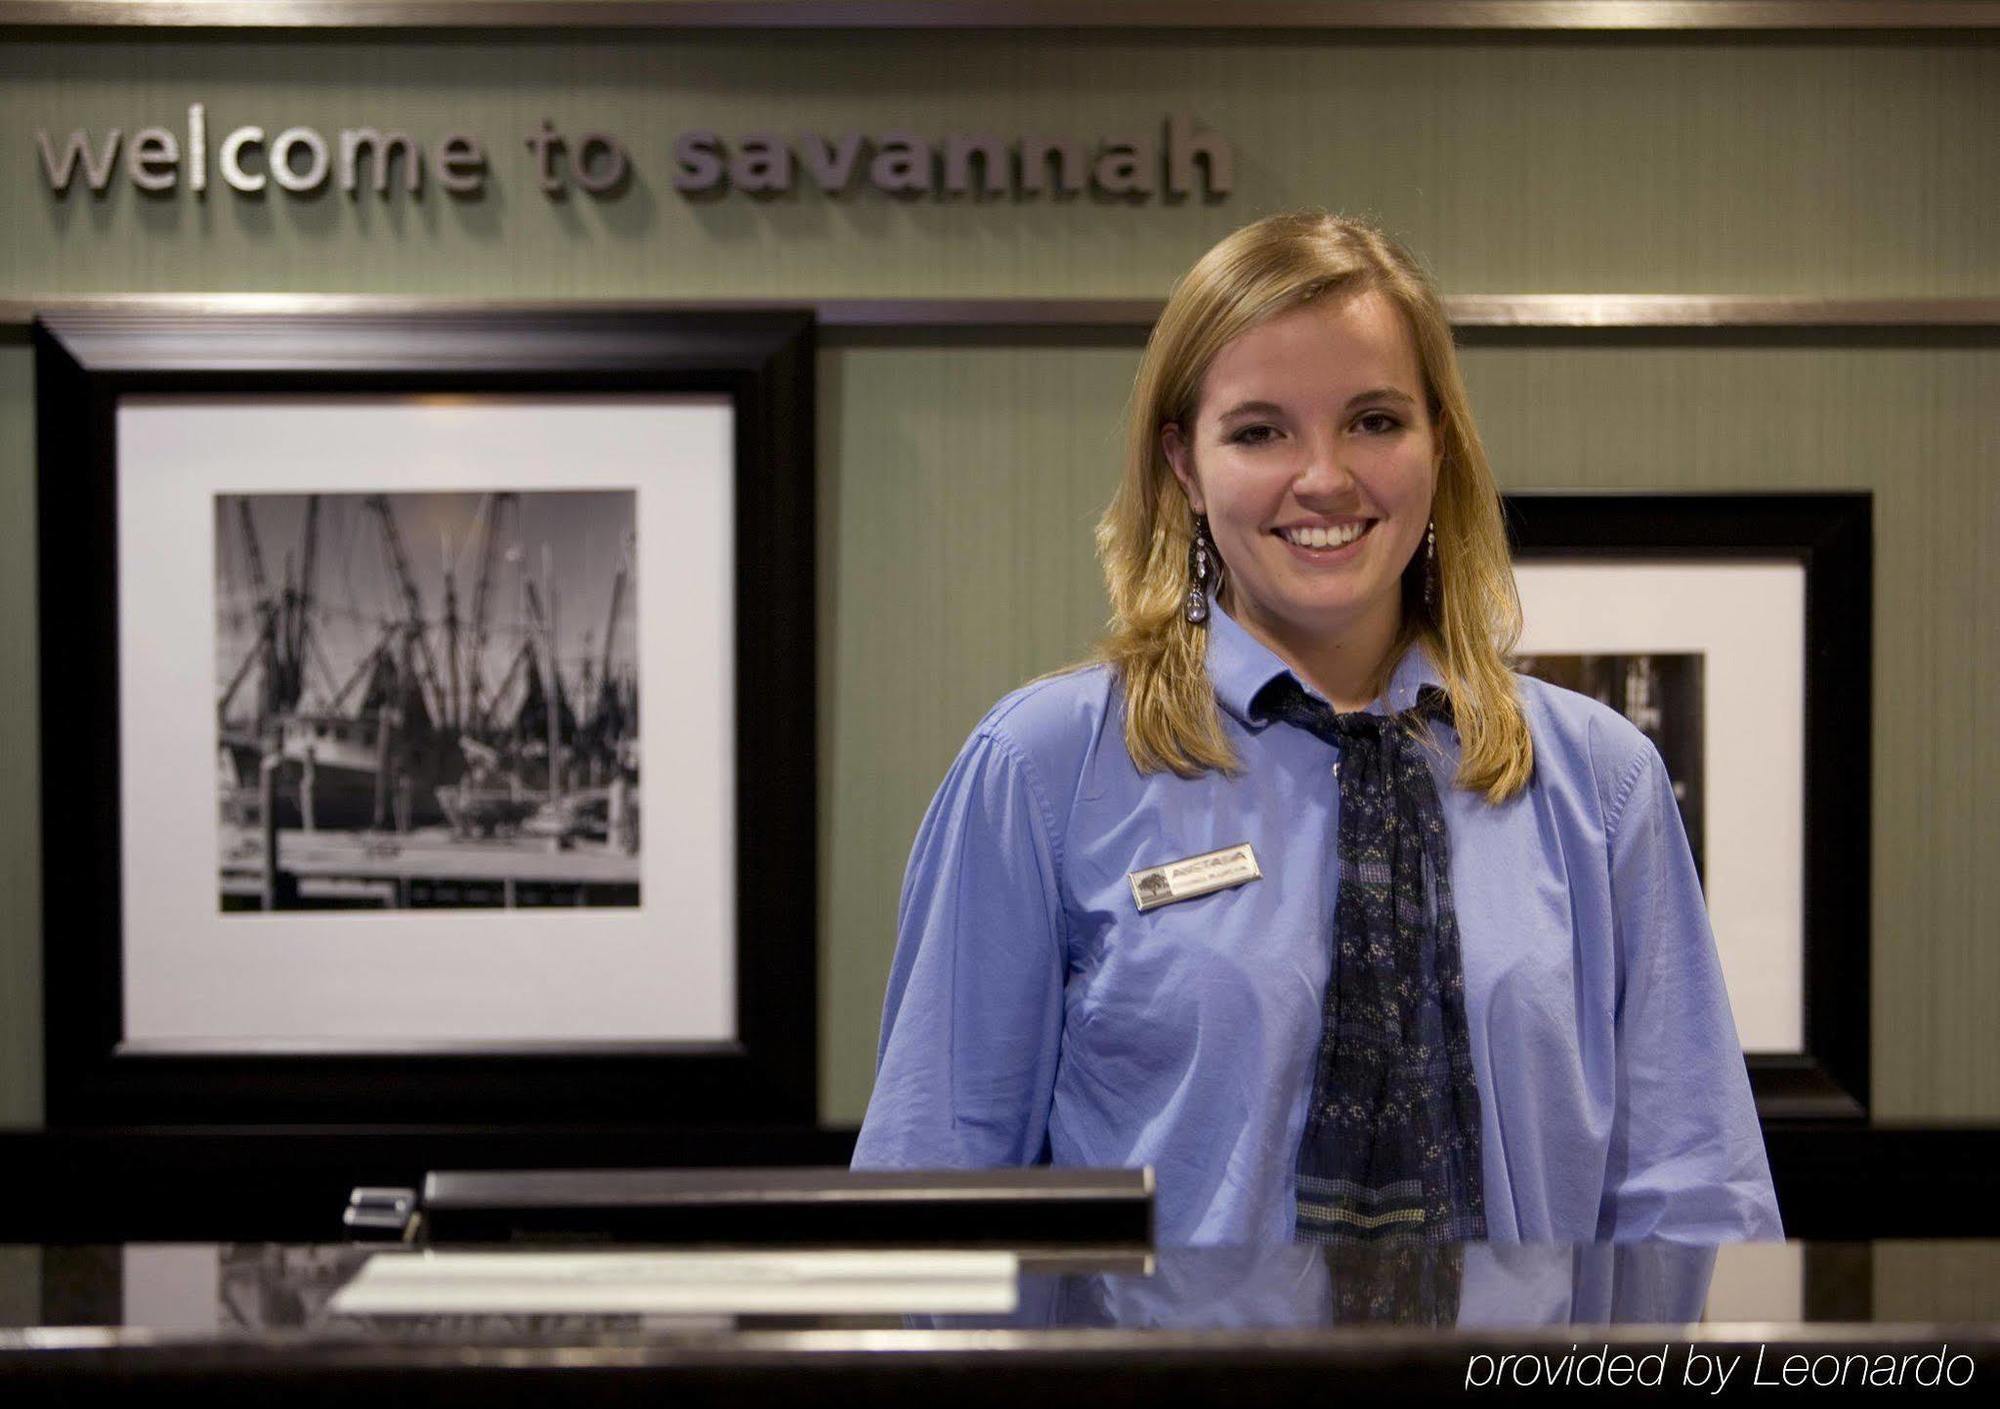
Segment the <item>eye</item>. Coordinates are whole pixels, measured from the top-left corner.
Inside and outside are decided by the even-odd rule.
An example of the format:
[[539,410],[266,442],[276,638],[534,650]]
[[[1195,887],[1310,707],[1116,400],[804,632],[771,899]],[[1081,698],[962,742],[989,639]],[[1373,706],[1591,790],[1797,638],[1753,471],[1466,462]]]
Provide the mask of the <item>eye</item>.
[[1277,434],[1276,427],[1263,423],[1253,423],[1238,429],[1227,437],[1230,443],[1256,446],[1269,443]]
[[1399,428],[1401,423],[1397,417],[1385,411],[1376,410],[1363,413],[1354,424],[1368,434],[1384,434]]

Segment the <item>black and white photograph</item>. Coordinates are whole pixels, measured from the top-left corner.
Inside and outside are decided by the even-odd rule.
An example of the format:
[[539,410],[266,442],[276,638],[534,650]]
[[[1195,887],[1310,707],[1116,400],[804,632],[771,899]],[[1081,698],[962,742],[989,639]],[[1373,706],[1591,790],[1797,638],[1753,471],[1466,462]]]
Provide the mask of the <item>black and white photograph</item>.
[[1704,871],[1703,718],[1703,685],[1705,653],[1697,651],[1649,653],[1545,654],[1522,657],[1515,662],[1521,672],[1586,695],[1616,710],[1643,732],[1658,750],[1667,770],[1698,873]]
[[[121,973],[128,1041],[376,1043],[727,1036],[735,914],[732,407],[713,398],[304,396],[126,398],[119,406],[121,861],[128,896]],[[640,768],[641,737],[679,742],[670,781]]]
[[[96,784],[49,792],[49,895],[64,898],[60,939],[50,939],[49,1003],[74,1039],[50,1058],[53,1118],[138,1121],[543,1119],[553,1109],[605,1121],[741,1111],[751,1089],[795,1112],[814,1100],[814,598],[810,314],[789,309],[726,314],[622,310],[139,318],[110,330],[36,325],[47,640],[69,642],[64,708],[45,713],[44,757]],[[761,700],[794,699],[800,728],[753,733]],[[641,740],[668,751],[647,768]]]
[[637,905],[640,898],[639,686],[635,494],[609,490],[576,492],[219,494],[214,499],[220,902],[224,910]]

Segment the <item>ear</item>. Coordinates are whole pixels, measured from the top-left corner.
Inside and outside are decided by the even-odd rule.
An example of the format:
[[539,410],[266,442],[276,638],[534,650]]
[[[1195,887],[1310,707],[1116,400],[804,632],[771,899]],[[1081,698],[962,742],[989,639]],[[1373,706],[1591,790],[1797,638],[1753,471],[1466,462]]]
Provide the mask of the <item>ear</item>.
[[1206,514],[1205,503],[1194,469],[1192,452],[1179,423],[1170,421],[1161,427],[1160,440],[1162,452],[1195,513]]

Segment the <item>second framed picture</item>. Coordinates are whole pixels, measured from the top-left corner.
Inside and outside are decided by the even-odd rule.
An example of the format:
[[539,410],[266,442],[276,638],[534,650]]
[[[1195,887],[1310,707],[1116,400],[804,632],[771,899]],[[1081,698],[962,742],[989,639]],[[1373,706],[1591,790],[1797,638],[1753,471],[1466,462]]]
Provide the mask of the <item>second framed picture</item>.
[[805,313],[462,313],[417,317],[76,315],[38,323],[50,1124],[218,1122],[812,1124],[815,1096],[812,325]]
[[1859,1118],[1868,1105],[1871,501],[1866,494],[1546,494],[1512,494],[1505,500],[1525,623],[1516,667],[1616,707],[1652,740],[1668,769],[1697,866],[1760,1112],[1766,1117]]

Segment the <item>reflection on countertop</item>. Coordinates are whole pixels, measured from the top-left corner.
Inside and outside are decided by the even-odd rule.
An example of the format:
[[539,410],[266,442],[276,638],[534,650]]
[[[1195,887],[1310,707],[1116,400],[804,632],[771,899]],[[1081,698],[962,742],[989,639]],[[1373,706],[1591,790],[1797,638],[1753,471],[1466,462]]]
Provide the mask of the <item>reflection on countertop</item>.
[[[788,1325],[1237,1330],[1376,1325],[1498,1330],[1567,1325],[1904,1321],[1919,1318],[1875,1302],[1879,1260],[1907,1282],[1925,1249],[1952,1261],[1962,1304],[1931,1285],[1921,1320],[1988,1320],[2000,1278],[2000,1241],[1942,1244],[1740,1244],[1714,1248],[1672,1244],[1376,1246],[1324,1248],[1301,1243],[1022,1255],[1018,1307],[1009,1315],[903,1317],[791,1316]],[[268,1331],[383,1330],[385,1325],[337,1315],[328,1303],[371,1257],[422,1255],[358,1245],[216,1244],[133,1244],[121,1246],[0,1246],[0,1326],[93,1325],[224,1336]],[[643,1330],[675,1320],[634,1314],[570,1316],[440,1317],[432,1331],[493,1329],[518,1334]],[[738,1315],[731,1324],[752,1326],[771,1319]],[[400,1318],[398,1332],[416,1331],[414,1319]]]

